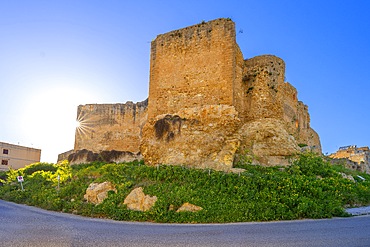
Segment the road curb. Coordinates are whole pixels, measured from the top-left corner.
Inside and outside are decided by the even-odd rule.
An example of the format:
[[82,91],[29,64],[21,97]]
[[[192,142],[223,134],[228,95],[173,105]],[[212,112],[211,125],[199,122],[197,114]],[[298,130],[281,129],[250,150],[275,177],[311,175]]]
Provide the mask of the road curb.
[[345,211],[350,214],[354,216],[365,215],[369,215],[370,213],[370,206],[365,207],[351,208],[346,209]]

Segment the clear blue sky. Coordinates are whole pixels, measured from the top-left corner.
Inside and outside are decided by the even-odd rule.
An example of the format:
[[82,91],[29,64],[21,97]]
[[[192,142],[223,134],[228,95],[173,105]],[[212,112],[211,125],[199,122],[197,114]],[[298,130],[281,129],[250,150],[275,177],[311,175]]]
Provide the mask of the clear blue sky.
[[341,146],[355,144],[359,146],[370,145],[369,117],[370,69],[370,1],[362,0],[323,1],[283,0],[206,1],[196,0],[181,1],[65,0],[56,1],[44,0],[0,0],[0,90],[1,94],[0,117],[0,141],[43,149],[41,161],[56,162],[57,154],[73,148],[76,113],[78,104],[97,103],[123,103],[127,101],[142,101],[148,97],[150,42],[159,34],[221,17],[230,17],[237,25],[237,41],[245,58],[266,54],[271,54],[281,57],[286,63],[286,78],[298,91],[298,98],[308,105],[311,118],[311,126],[319,133],[324,153],[331,153]]

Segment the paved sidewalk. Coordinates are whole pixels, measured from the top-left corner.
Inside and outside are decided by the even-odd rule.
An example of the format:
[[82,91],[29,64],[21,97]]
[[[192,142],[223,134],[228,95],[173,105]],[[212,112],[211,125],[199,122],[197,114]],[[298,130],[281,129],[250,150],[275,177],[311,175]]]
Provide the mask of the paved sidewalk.
[[345,211],[350,214],[354,216],[362,215],[366,215],[370,214],[370,206],[365,207],[351,208],[346,209]]

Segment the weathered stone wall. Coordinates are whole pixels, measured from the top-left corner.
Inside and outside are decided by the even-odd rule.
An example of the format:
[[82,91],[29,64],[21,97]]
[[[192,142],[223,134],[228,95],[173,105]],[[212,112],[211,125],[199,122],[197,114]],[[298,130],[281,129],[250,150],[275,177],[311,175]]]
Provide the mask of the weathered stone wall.
[[174,113],[183,108],[189,108],[198,106],[223,104],[228,105],[233,105],[233,83],[235,76],[236,53],[240,53],[235,36],[235,23],[228,19],[219,19],[209,22],[203,23],[157,36],[151,45],[150,77],[149,94],[149,102],[148,117],[152,118],[162,114],[169,114]]
[[285,64],[283,60],[275,56],[269,55],[264,55],[245,60],[245,65],[243,73],[243,78],[242,82],[245,95],[245,108],[240,110],[240,114],[242,119],[249,121],[266,118],[274,118],[283,119],[283,114],[282,103],[283,101],[281,92],[279,92],[279,86],[284,83]]
[[245,116],[241,113],[247,112],[250,106],[251,105],[248,105],[245,99],[246,99],[246,94],[245,83],[243,83],[243,75],[245,67],[245,62],[241,51],[238,46],[235,53],[235,62],[234,66],[235,66],[234,72],[235,74],[233,82],[232,80],[233,86],[233,105],[238,112],[239,113],[239,117],[242,121],[246,121]]
[[280,85],[281,94],[282,93],[283,95],[283,105],[284,119],[287,124],[289,129],[288,128],[289,133],[293,134],[297,131],[299,124],[298,116],[297,111],[298,102],[297,95],[297,91],[290,83],[286,82]]
[[320,140],[318,135],[310,126],[310,116],[308,112],[308,106],[299,101],[298,103],[297,110],[297,116],[298,124],[296,132],[297,133],[292,135],[294,135],[296,139],[298,144],[305,145],[309,148],[309,150],[320,153],[322,153]]
[[242,80],[239,94],[245,96],[240,97],[242,107],[237,107],[240,118],[244,124],[240,131],[241,137],[241,145],[239,153],[245,152],[246,150],[256,158],[255,162],[267,165],[278,164],[287,164],[286,156],[299,152],[299,144],[306,145],[311,150],[321,152],[321,147],[318,135],[309,126],[310,121],[308,111],[308,107],[298,100],[297,95],[297,90],[290,84],[284,81],[285,75],[285,64],[283,60],[275,56],[269,55],[264,55],[245,60]]
[[302,146],[307,145],[305,149],[321,153],[321,146],[318,134],[310,127],[310,116],[308,110],[308,106],[303,103],[302,101],[298,101],[298,94],[296,89],[292,85],[287,82],[281,85],[283,96],[282,94],[283,103],[284,119],[287,124],[288,131],[296,140],[298,144]]
[[93,104],[81,105],[78,107],[77,118],[80,124],[75,133],[75,143],[74,152],[85,149],[97,153],[108,150],[127,151],[134,153],[138,153],[140,150],[141,134],[142,128],[147,119],[147,100],[135,104],[131,102],[127,102],[126,104]]

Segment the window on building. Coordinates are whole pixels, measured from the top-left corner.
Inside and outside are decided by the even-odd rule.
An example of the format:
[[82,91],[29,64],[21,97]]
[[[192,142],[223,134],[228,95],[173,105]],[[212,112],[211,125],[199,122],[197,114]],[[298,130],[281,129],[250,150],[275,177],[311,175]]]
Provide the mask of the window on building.
[[3,149],[3,154],[9,154],[9,150],[7,149]]
[[2,160],[1,164],[4,165],[8,165],[8,160]]

